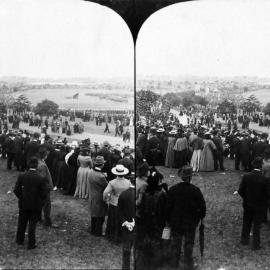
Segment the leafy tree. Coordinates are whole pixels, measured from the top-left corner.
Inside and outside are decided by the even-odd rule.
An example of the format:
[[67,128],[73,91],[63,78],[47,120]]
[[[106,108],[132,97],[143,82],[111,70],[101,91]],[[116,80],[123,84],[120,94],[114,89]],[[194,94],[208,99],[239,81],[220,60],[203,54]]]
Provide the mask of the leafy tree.
[[50,100],[46,99],[41,102],[37,104],[34,110],[35,113],[41,115],[48,115],[48,116],[52,115],[57,114],[59,106],[54,102]]
[[182,101],[182,105],[185,107],[188,107],[194,104],[194,101],[192,97],[191,96],[188,96],[184,97]]
[[157,94],[152,91],[148,90],[142,90],[136,93],[136,108],[137,114],[145,116],[147,116],[152,113],[151,112],[152,110],[156,110],[160,104],[161,100],[160,95]]
[[270,115],[270,103],[267,103],[263,109],[263,112],[268,115]]
[[259,100],[253,95],[250,95],[250,96],[246,98],[244,102],[242,103],[241,108],[242,108],[244,112],[249,113],[256,112],[254,111],[259,111],[261,106],[261,104]]
[[20,95],[13,103],[11,106],[14,111],[20,113],[27,110],[30,110],[30,106],[31,104],[29,100],[23,95]]
[[226,99],[227,100],[225,100],[218,105],[218,111],[223,114],[226,113],[236,113],[237,109],[236,111],[236,105],[232,102]]

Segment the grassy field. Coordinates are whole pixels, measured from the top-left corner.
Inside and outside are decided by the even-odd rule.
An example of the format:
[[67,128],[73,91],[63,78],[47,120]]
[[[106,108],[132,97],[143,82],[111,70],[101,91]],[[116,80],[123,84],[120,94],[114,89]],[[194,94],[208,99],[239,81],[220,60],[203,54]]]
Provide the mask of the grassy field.
[[13,188],[18,173],[15,171],[10,172],[6,171],[6,163],[0,158],[0,211],[1,215],[0,222],[1,233],[0,234],[0,269],[97,269],[119,269],[121,266],[121,247],[111,244],[105,239],[92,236],[86,231],[90,220],[86,201],[67,196],[62,195],[57,191],[52,192],[52,216],[53,222],[61,226],[57,229],[47,229],[39,224],[37,228],[37,242],[38,248],[30,251],[26,249],[26,242],[24,246],[17,246],[15,243],[15,237],[17,225],[17,216],[18,212],[17,199],[13,193],[6,194]]
[[[17,223],[17,200],[13,194],[6,194],[12,188],[16,179],[17,171],[7,172],[4,163],[0,159],[0,209],[1,213],[0,226],[1,230],[0,237],[0,268],[5,269],[23,268],[48,269],[119,269],[121,265],[121,247],[113,245],[103,239],[93,237],[86,232],[89,222],[89,218],[86,201],[75,199],[69,196],[64,196],[57,192],[53,192],[52,201],[52,215],[54,222],[60,225],[60,229],[46,229],[38,224],[37,233],[37,242],[39,246],[36,250],[28,251],[25,247],[19,247],[14,243]],[[224,163],[229,171],[224,172],[201,173],[193,177],[193,183],[201,189],[205,197],[207,205],[207,215],[205,221],[205,254],[203,262],[200,258],[198,236],[196,240],[194,250],[195,261],[202,270],[233,270],[237,269],[252,270],[263,270],[270,269],[270,229],[263,224],[261,235],[263,249],[253,252],[250,247],[244,247],[239,244],[242,221],[242,202],[239,196],[232,193],[238,189],[241,178],[241,172],[232,171],[233,163],[229,160]],[[176,169],[158,168],[165,176],[166,181],[170,186],[181,180],[176,175]]]
[[[233,171],[233,163],[230,159],[225,162],[225,167],[231,171],[224,172],[200,173],[192,179],[193,184],[199,187],[203,193],[207,204],[207,213],[205,221],[205,255],[203,261],[200,259],[198,232],[197,235],[194,250],[195,262],[199,264],[199,269],[208,270],[234,270],[238,269],[251,270],[263,270],[270,269],[270,228],[263,224],[261,233],[262,249],[258,251],[252,251],[250,247],[244,247],[240,245],[240,237],[242,222],[242,201],[239,195],[233,195],[234,191],[238,189],[240,182],[242,172],[237,172]],[[165,177],[168,184],[173,185],[181,180],[176,176],[176,170],[162,167],[157,167]]]

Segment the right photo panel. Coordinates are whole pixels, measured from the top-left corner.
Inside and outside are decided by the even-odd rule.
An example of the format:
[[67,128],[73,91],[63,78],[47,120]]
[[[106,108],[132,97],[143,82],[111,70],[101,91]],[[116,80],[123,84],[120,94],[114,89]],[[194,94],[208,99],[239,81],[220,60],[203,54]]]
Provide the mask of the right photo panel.
[[270,240],[269,210],[270,194],[270,147],[269,143],[270,111],[270,24],[269,15],[270,3],[266,1],[209,1],[205,0],[174,4],[156,12],[147,19],[139,32],[136,47],[136,197],[136,269],[247,269],[269,269]]

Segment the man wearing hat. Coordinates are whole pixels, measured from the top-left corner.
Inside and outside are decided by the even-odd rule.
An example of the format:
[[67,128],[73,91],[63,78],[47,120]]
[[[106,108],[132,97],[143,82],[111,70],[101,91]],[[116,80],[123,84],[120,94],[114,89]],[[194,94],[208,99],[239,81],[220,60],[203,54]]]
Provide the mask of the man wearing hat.
[[167,220],[171,230],[173,240],[172,241],[172,262],[171,260],[172,267],[178,267],[181,251],[182,242],[184,237],[184,269],[194,269],[193,255],[192,257],[194,243],[196,230],[200,220],[204,219],[206,212],[206,204],[203,196],[199,188],[191,184],[192,172],[192,167],[186,165],[182,167],[182,169],[179,174],[183,181],[171,187],[168,192],[167,211]]
[[129,170],[129,174],[130,176],[131,172],[134,172],[134,161],[132,159],[131,153],[130,149],[126,149],[124,155],[124,157],[118,161],[118,164],[121,164]]
[[267,202],[269,198],[267,179],[262,173],[263,158],[257,156],[252,163],[253,168],[254,168],[251,172],[244,175],[241,182],[239,187],[238,194],[242,197],[243,201],[243,223],[241,237],[241,245],[248,245],[250,235],[251,227],[253,224],[253,238],[252,249],[255,250],[260,249],[260,227],[263,221],[265,210],[267,206]]
[[27,143],[25,147],[26,160],[28,161],[30,158],[37,155],[40,143],[38,140],[39,139],[39,135],[38,133],[34,133],[33,136],[33,140]]
[[22,245],[24,241],[25,235],[25,231],[28,223],[28,249],[32,249],[36,248],[36,240],[35,236],[36,226],[42,207],[43,201],[46,197],[48,192],[48,187],[45,179],[38,174],[36,170],[38,165],[38,159],[34,157],[29,160],[29,171],[20,175],[19,176],[15,185],[14,190],[15,195],[19,198],[19,209],[18,226],[16,238],[16,242],[18,245]]
[[111,180],[113,177],[111,173],[112,165],[112,154],[109,149],[110,145],[108,141],[104,141],[103,146],[99,151],[98,154],[98,156],[103,156],[106,162],[104,165],[103,171],[107,173],[108,177],[108,180]]
[[[44,217],[44,225],[46,226],[53,227],[57,227],[57,226],[52,224],[51,217],[51,202],[50,193],[53,189],[53,184],[51,175],[49,170],[45,162],[46,159],[48,154],[47,148],[45,146],[41,146],[38,151],[38,164],[37,171],[39,174],[41,176],[46,179],[47,183],[49,187],[49,192],[48,192],[45,200],[44,201],[43,207]],[[40,215],[40,219],[41,221],[41,217]]]
[[91,228],[88,229],[90,233],[96,236],[102,236],[102,228],[105,218],[107,214],[107,206],[103,199],[103,193],[108,183],[105,176],[102,172],[102,168],[104,167],[105,161],[103,156],[97,156],[94,161],[94,168],[90,172],[87,179],[89,188],[89,207],[91,215]]

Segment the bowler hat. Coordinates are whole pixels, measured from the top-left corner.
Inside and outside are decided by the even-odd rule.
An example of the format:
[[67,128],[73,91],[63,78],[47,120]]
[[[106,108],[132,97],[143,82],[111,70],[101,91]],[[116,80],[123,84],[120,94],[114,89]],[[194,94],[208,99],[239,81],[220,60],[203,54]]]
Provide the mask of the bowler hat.
[[107,161],[105,161],[103,156],[97,156],[94,161],[94,164],[97,165],[102,165]]

